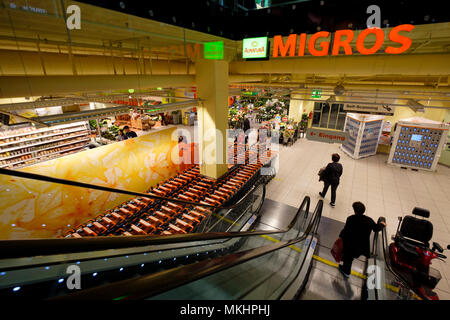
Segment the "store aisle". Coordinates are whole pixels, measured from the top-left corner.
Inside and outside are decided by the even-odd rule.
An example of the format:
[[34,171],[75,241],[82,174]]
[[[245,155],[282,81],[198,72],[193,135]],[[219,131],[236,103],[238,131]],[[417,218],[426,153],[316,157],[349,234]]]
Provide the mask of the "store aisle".
[[[329,190],[324,201],[324,216],[340,221],[345,222],[348,215],[352,214],[351,204],[355,201],[360,201],[364,203],[367,209],[366,214],[376,220],[380,216],[386,217],[389,242],[391,236],[395,233],[398,223],[398,216],[409,215],[415,206],[426,208],[430,210],[430,219],[434,227],[433,240],[444,246],[450,245],[450,168],[438,164],[437,172],[413,171],[386,165],[388,155],[380,154],[359,160],[355,160],[346,155],[337,144],[327,144],[301,139],[289,147],[280,146],[280,157],[278,174],[268,185],[267,198],[293,206],[298,207],[305,195],[310,196],[313,204],[320,199],[318,192],[322,190],[323,183],[318,181],[317,171],[331,161],[331,153],[340,153],[343,167],[343,174],[337,193],[336,207],[332,208],[329,204],[331,195]],[[439,269],[443,278],[438,285],[438,293],[442,298],[450,299],[450,260],[446,264],[435,259],[432,267]],[[450,257],[447,250],[444,254]]]

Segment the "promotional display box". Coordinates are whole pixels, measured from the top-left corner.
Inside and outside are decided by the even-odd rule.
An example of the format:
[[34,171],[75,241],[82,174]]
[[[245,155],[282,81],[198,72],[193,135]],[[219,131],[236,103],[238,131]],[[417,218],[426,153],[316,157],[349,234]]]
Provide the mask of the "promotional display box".
[[344,131],[349,132],[349,138],[347,142],[341,145],[341,149],[351,157],[354,159],[370,156],[376,154],[378,144],[382,131],[384,116],[378,115],[347,113],[344,127]]
[[404,119],[398,122],[394,135],[393,142],[389,156],[388,163],[396,166],[405,167],[430,171],[435,171],[441,153],[446,143],[449,127],[447,124],[419,117]]

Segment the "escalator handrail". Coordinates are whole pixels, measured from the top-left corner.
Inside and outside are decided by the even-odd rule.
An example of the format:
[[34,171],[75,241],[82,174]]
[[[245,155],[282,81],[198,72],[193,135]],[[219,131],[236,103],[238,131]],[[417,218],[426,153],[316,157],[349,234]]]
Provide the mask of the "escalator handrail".
[[[369,258],[374,260],[375,267],[377,265],[378,253],[377,246],[378,248],[379,242],[379,236],[380,232],[378,231],[376,232],[374,232],[374,234],[372,244],[372,251]],[[378,288],[375,288],[375,292],[374,290],[375,296],[375,300],[379,300]],[[366,270],[366,274],[367,274],[369,259],[367,259],[365,263],[364,270]],[[365,285],[365,289],[368,290],[369,290],[367,287],[367,279],[366,277]]]
[[[191,264],[181,266],[153,274],[138,277],[79,291],[68,295],[51,298],[50,300],[90,300],[97,299],[105,300],[121,298],[126,299],[144,299],[161,293],[224,270],[278,250],[295,244],[306,239],[317,226],[321,216],[323,205],[323,200],[319,200],[314,211],[314,215],[304,233],[297,238],[259,247],[206,260]],[[301,210],[299,208],[296,215],[297,217]]]
[[68,238],[44,239],[0,240],[0,258],[5,259],[47,255],[113,249],[119,249],[154,245],[171,244],[186,242],[253,236],[288,232],[296,222],[300,212],[304,209],[309,215],[310,200],[309,196],[305,196],[295,216],[285,230],[232,232],[191,233],[185,234],[145,236],[145,235],[124,236],[110,237],[110,236],[86,238]]
[[[320,200],[316,206],[316,207],[313,213],[313,218],[310,224],[311,228],[309,231],[304,233],[307,234],[307,237],[313,236],[317,236],[318,234],[318,230],[322,215],[323,205],[323,200]],[[280,299],[287,291],[291,285],[295,282],[298,277],[305,262],[305,260],[303,260],[301,266],[299,267],[297,272],[290,282],[280,294],[279,293],[278,299]],[[311,246],[308,246],[305,253],[305,258],[308,254],[311,248]],[[304,287],[299,290],[303,290],[306,288]]]

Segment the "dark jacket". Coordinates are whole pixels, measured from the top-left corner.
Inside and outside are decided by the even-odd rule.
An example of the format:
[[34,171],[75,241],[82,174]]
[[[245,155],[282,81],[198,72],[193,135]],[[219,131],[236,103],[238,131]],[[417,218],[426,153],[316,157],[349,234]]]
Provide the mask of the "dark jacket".
[[250,123],[249,119],[244,119],[243,126],[243,128],[244,132],[245,132],[250,129]]
[[129,131],[129,132],[125,134],[127,140],[128,139],[129,139],[137,137],[137,134],[133,131]]
[[343,168],[341,164],[336,162],[332,162],[327,165],[320,176],[320,180],[331,184],[332,185],[338,185],[340,181],[340,176],[341,176],[343,172]]
[[370,253],[370,235],[372,231],[377,232],[383,228],[383,224],[376,224],[373,219],[367,216],[363,215],[357,215],[355,214],[348,217],[345,225],[339,236],[343,241],[343,254],[346,256],[350,256],[356,258],[362,255],[369,257]]

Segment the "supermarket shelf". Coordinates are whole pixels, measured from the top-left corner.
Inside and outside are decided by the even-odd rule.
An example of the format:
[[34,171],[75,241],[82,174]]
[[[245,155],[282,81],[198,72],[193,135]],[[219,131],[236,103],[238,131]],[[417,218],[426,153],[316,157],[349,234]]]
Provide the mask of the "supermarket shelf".
[[[7,145],[13,144],[24,143],[22,142],[32,141],[37,139],[41,139],[49,137],[56,136],[60,135],[67,134],[80,131],[87,131],[87,129],[85,126],[84,128],[80,128],[78,129],[65,132],[61,132],[53,134],[31,138],[26,139],[17,141],[10,142],[2,144],[0,144],[0,148]],[[2,152],[1,149],[0,152]]]
[[19,134],[15,135],[6,136],[0,137],[0,140],[17,137],[24,136],[26,135],[39,133],[51,131],[61,129],[71,128],[72,127],[84,125],[86,126],[86,122],[76,122],[78,123],[74,123],[52,127],[50,128],[46,128],[33,131]]
[[[84,146],[77,147],[66,150],[58,151],[53,153],[32,158],[24,159],[16,162],[10,163],[4,165],[0,165],[0,168],[7,167],[16,164],[21,163],[28,160],[37,159],[46,156],[63,152],[73,149],[79,148]],[[34,151],[33,152],[38,152],[54,148],[56,148],[72,144],[77,143],[86,142],[90,140],[91,139],[85,139],[83,140],[79,140],[68,143],[63,144],[40,150]],[[21,156],[29,153],[33,153],[31,152],[29,152],[24,154],[18,155]],[[87,144],[87,143],[84,145],[85,147]]]
[[47,150],[59,147],[64,146],[75,143],[76,142],[88,141],[91,139],[89,138],[90,139],[79,140],[66,143],[58,145],[45,148],[31,151],[24,153],[19,154],[3,158],[0,158],[0,161],[5,160],[12,158],[19,157],[25,155]]
[[46,148],[42,149],[40,149],[32,152],[38,152],[48,150],[50,149],[59,147],[69,145],[74,143],[86,141],[90,141],[91,140],[90,138],[86,138],[86,139],[79,140],[66,143],[59,145]]
[[0,158],[0,161],[9,159],[22,156],[25,155],[30,154],[37,151],[29,151],[31,152],[27,152],[23,153],[10,156],[2,158]]
[[[34,163],[25,164],[21,166],[14,167],[14,169],[17,169],[36,164],[43,162],[48,161],[67,155],[68,154],[63,154],[64,152],[68,152],[68,151],[77,149],[84,148],[88,145],[87,144],[85,145],[76,147],[58,152],[54,153],[54,155],[58,154],[60,156],[56,156],[49,159],[45,159],[40,161],[32,162]],[[21,161],[21,162],[25,161],[34,159],[38,159],[39,157],[35,158],[27,159]],[[13,163],[14,164],[3,165],[0,167],[7,167],[15,164]],[[52,155],[50,153],[49,155],[44,155],[40,157]],[[19,163],[21,163],[20,162],[16,162]],[[75,152],[70,152],[73,153]]]
[[[88,132],[82,134],[65,137],[60,139],[56,139],[50,140],[45,141],[34,144],[18,147],[8,148],[10,149],[1,150],[0,152],[7,152],[31,147],[39,145],[46,144],[54,142],[72,138],[80,136],[88,135],[89,134],[87,129],[84,130]],[[62,133],[65,134],[67,133]],[[59,135],[61,135],[60,133]]]
[[[75,149],[82,147],[88,146],[86,145],[88,144],[84,144],[84,145],[71,148],[64,150],[57,151],[52,153],[43,155],[36,157],[34,158],[37,159],[44,157],[49,156],[56,154],[59,154]],[[88,140],[83,140],[86,141]],[[83,141],[78,141],[81,142]]]

